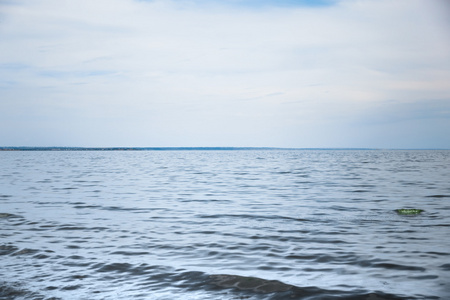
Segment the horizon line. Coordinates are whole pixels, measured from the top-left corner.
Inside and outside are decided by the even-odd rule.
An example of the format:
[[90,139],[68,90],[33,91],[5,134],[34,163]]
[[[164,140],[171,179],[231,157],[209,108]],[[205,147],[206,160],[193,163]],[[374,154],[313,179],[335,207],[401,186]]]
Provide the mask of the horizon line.
[[212,146],[208,147],[134,147],[123,146],[107,147],[94,147],[72,146],[0,146],[0,151],[171,151],[192,151],[207,150],[211,151],[218,150],[229,150],[227,151],[236,150],[450,150],[447,148],[384,148],[362,147],[305,147],[232,147],[216,147]]

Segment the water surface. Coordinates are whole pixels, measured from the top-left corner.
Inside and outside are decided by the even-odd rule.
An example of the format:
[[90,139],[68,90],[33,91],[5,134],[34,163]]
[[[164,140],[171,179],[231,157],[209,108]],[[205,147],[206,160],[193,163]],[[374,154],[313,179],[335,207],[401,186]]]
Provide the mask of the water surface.
[[[0,151],[0,299],[328,299],[450,299],[450,180],[450,151],[410,151],[278,150],[248,151]],[[278,281],[296,288],[272,293],[219,286],[211,279],[220,274],[235,276],[249,276]],[[401,216],[394,211],[400,208],[419,208],[425,211],[416,216]]]

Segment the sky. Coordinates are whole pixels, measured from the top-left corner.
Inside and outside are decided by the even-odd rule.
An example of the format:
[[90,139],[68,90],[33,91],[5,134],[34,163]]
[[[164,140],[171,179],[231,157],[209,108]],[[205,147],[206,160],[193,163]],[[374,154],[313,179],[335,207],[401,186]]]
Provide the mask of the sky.
[[167,147],[266,147],[331,148],[353,147],[372,148],[450,148],[450,1],[443,0],[137,0],[0,0],[0,146]]

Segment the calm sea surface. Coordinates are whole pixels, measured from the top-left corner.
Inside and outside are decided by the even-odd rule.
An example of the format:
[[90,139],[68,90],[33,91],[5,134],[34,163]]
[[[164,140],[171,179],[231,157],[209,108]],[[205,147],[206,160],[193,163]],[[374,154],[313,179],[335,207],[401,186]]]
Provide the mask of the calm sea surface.
[[[0,299],[321,299],[450,299],[450,151],[430,151],[255,150],[243,151],[0,151]],[[234,289],[217,281],[217,274],[225,274],[236,281],[254,280],[284,287],[268,293],[239,281]],[[417,208],[425,211],[415,216],[398,215],[395,210],[401,208]],[[264,281],[246,276],[278,281]]]

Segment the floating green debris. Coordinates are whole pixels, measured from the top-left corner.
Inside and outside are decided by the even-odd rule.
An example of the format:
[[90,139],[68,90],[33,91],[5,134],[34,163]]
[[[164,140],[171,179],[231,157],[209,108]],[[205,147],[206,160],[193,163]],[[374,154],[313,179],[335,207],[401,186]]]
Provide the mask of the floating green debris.
[[398,210],[394,210],[400,215],[417,215],[424,211],[425,210],[419,209],[396,209]]

